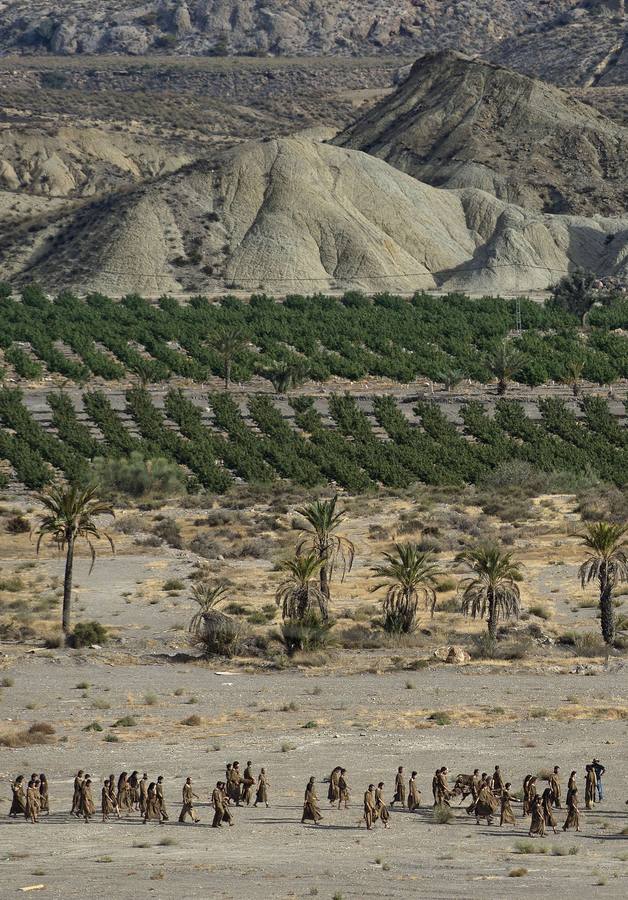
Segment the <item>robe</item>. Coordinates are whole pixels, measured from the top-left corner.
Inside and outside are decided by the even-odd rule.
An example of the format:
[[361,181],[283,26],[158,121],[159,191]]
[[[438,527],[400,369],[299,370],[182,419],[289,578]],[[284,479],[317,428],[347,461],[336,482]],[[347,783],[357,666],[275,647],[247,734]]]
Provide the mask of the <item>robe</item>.
[[26,800],[24,786],[23,782],[15,782],[11,785],[12,795],[12,802],[9,815],[13,817],[24,814],[26,807]]
[[254,805],[261,803],[268,805],[268,793],[267,789],[269,784],[265,773],[261,773],[258,777],[258,782],[255,801]]

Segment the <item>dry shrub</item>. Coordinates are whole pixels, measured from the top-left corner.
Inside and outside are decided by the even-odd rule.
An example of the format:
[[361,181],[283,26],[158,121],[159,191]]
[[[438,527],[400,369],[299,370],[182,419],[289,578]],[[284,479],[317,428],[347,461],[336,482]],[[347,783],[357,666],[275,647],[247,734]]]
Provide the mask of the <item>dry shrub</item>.
[[17,732],[0,734],[0,746],[11,748],[19,748],[47,744],[51,743],[55,732],[54,727],[48,723],[44,722],[34,723],[34,724],[27,729]]
[[197,632],[190,634],[191,641],[201,647],[207,655],[216,655],[230,658],[237,654],[243,638],[242,627],[236,620],[215,609],[210,609],[202,614],[202,619]]
[[184,726],[195,727],[200,726],[202,721],[200,715],[194,714],[184,719],[179,723]]

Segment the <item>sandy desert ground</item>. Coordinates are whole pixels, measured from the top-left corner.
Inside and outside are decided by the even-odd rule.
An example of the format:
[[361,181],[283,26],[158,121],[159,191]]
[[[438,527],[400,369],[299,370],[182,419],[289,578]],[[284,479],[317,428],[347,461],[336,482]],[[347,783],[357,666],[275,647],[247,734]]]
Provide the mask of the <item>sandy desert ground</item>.
[[[273,563],[294,544],[294,497],[252,500],[242,509],[190,509],[172,502],[152,510],[120,510],[114,527],[117,555],[103,551],[91,576],[84,557],[75,570],[76,619],[97,619],[109,627],[115,639],[100,649],[66,650],[41,646],[56,628],[61,561],[48,549],[38,561],[29,535],[8,535],[0,528],[1,604],[27,630],[24,643],[0,642],[0,732],[6,737],[43,720],[56,728],[47,745],[0,748],[0,897],[8,897],[28,886],[43,885],[41,896],[81,898],[93,892],[117,897],[357,897],[496,898],[523,896],[619,897],[627,894],[628,818],[625,752],[628,724],[628,677],[623,657],[581,656],[557,640],[566,629],[594,634],[598,628],[591,592],[581,592],[575,577],[580,551],[573,531],[579,519],[574,496],[546,497],[530,501],[528,518],[515,527],[470,505],[469,497],[414,496],[347,499],[347,533],[357,545],[355,569],[335,594],[338,646],[325,655],[287,664],[271,653],[232,661],[191,659],[186,630],[192,610],[188,579],[200,562],[227,580],[252,632],[271,632],[274,624],[252,625],[250,616],[271,603],[278,576]],[[508,535],[525,562],[524,617],[511,639],[526,642],[519,658],[446,665],[433,658],[434,648],[451,643],[466,645],[482,626],[465,620],[455,609],[455,586],[444,584],[434,619],[424,618],[415,638],[402,647],[360,645],[355,629],[375,612],[376,597],[368,592],[369,567],[393,537],[419,527],[412,517],[440,530],[438,557],[459,578],[451,561],[463,526]],[[560,765],[565,785],[570,769],[578,769],[582,807],[584,766],[595,755],[607,766],[605,802],[583,815],[582,832],[552,835],[531,843],[544,853],[526,854],[528,822],[518,815],[516,828],[475,824],[462,807],[449,824],[435,824],[431,807],[431,775],[437,766],[448,765],[451,774],[500,766],[517,791],[525,775]],[[138,814],[102,825],[97,816],[89,825],[69,818],[72,778],[78,767],[90,771],[96,783],[111,772],[139,770],[165,777],[170,823],[141,825]],[[269,809],[235,809],[235,828],[211,831],[210,789],[233,759],[266,767],[271,784]],[[417,769],[425,805],[415,814],[394,810],[390,830],[360,826],[362,793],[369,781],[384,780],[390,795],[397,765]],[[50,779],[52,814],[36,826],[8,819],[11,776],[44,770]],[[349,811],[327,810],[325,779],[335,764],[347,766],[353,796]],[[325,820],[320,828],[300,824],[303,789],[314,774]],[[196,826],[177,824],[182,784],[187,774],[193,777],[202,823]],[[182,547],[152,546],[145,539],[166,518],[178,523]],[[212,541],[212,560],[203,560],[190,548],[196,536]],[[20,508],[34,521],[36,509],[17,497],[4,513]],[[134,727],[114,726],[123,716],[133,716]],[[201,724],[181,724],[193,714]],[[96,721],[102,731],[85,730]]]

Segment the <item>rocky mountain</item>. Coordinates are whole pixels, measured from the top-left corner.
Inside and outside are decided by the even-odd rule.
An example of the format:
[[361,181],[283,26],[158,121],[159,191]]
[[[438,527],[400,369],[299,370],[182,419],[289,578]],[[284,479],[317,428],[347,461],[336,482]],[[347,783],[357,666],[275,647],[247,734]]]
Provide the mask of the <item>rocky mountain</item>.
[[114,0],[67,0],[61,5],[45,0],[0,0],[0,52],[72,54],[116,53],[141,55],[156,52],[186,54],[260,54],[301,55],[338,53],[343,54],[370,54],[382,52],[404,52],[415,55],[437,47],[452,46],[475,52],[534,25],[549,21],[556,15],[577,5],[578,0],[439,0],[245,0]]
[[248,143],[141,186],[63,211],[52,210],[0,230],[0,279],[41,281],[51,289],[65,287],[122,294],[133,290],[157,296],[165,291],[267,290],[276,293],[357,288],[367,291],[411,291],[437,287],[484,291],[543,289],[576,264],[605,275],[625,272],[628,267],[628,220],[557,216],[523,209],[478,189],[451,190],[428,186],[372,155],[299,137]]
[[478,187],[509,203],[544,212],[595,215],[617,215],[628,209],[628,130],[558,88],[479,59],[472,59],[449,50],[423,56],[413,67],[407,79],[392,96],[388,96],[336,138],[337,145],[365,151],[430,184],[452,188]]
[[628,7],[625,0],[583,0],[577,6],[558,15],[555,19],[534,25],[518,34],[510,36],[487,52],[488,57],[494,61],[526,74],[568,87],[578,86],[607,88],[626,85],[628,81],[628,25],[626,15]]

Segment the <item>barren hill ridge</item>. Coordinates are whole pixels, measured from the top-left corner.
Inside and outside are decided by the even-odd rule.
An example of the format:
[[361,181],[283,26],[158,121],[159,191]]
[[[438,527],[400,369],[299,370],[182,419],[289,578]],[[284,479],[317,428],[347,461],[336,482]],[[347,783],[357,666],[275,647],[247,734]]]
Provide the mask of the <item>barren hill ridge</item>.
[[480,291],[543,289],[573,265],[583,265],[603,275],[624,272],[628,258],[628,219],[590,219],[529,212],[476,189],[452,190],[434,188],[365,153],[316,142],[303,137],[249,143],[137,188],[16,226],[0,231],[0,279],[39,280],[49,286],[124,293],[135,291],[158,295],[165,291],[267,290],[273,293],[358,288],[368,291],[390,290],[408,292],[440,286]]
[[487,62],[448,50],[429,54],[417,61],[403,84],[335,139],[337,144],[378,156],[401,170],[431,184],[459,188],[475,186],[508,202],[551,213],[622,215],[628,206],[628,130],[556,87]]

